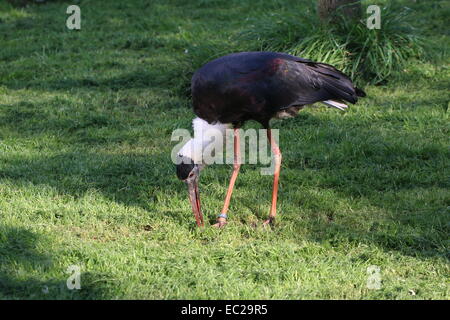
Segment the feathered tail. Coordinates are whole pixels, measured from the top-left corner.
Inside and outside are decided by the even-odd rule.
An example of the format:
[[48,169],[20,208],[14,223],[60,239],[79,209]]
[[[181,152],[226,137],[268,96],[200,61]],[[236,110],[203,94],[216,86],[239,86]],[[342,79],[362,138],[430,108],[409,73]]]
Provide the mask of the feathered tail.
[[315,71],[321,74],[327,76],[322,78],[323,82],[323,87],[331,96],[336,97],[330,100],[320,101],[328,106],[334,107],[340,110],[344,110],[348,108],[348,104],[342,103],[346,101],[351,103],[355,103],[358,101],[358,97],[365,97],[366,93],[361,89],[355,87],[349,77],[343,73],[332,66],[327,64],[321,63],[315,63],[313,67],[314,67]]

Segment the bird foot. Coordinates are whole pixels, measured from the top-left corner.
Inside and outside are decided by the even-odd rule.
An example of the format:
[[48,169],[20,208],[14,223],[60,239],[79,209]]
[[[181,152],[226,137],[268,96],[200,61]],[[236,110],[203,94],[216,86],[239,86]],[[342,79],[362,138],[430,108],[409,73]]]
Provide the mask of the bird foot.
[[269,217],[268,219],[263,222],[263,225],[264,227],[269,226],[273,226],[275,221],[275,217]]
[[212,227],[217,228],[222,228],[227,224],[227,220],[222,218],[220,218],[218,219],[216,224],[212,225]]

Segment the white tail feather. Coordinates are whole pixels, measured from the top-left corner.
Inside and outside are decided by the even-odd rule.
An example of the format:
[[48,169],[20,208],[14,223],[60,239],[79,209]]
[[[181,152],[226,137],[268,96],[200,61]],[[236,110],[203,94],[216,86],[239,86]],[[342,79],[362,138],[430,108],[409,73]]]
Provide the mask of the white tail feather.
[[345,111],[348,107],[348,105],[332,100],[328,100],[324,101],[320,101],[324,104],[331,107],[334,107],[340,110]]

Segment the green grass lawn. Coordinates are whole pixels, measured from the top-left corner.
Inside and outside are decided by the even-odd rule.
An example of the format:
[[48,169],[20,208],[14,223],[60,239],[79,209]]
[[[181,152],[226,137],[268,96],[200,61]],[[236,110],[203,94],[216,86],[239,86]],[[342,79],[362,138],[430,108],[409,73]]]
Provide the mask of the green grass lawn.
[[[259,44],[238,37],[259,17],[285,10],[301,10],[304,1],[290,0],[101,1],[59,1],[19,8],[0,2],[0,299],[401,299],[449,299],[450,154],[448,27],[449,4],[444,1],[400,1],[413,9],[411,22],[430,42],[430,58],[412,62],[383,86],[366,86],[367,97],[344,113],[323,107],[303,110],[297,118],[273,122],[273,127],[280,129],[280,144],[283,154],[277,226],[268,230],[259,225],[269,212],[272,177],[261,175],[258,165],[242,165],[230,209],[230,223],[220,231],[209,227],[221,208],[231,171],[231,165],[213,165],[202,172],[200,187],[207,228],[197,229],[187,197],[186,186],[177,179],[169,156],[175,143],[169,140],[175,128],[190,128],[193,116],[188,89],[193,71],[209,59],[231,52],[257,49]],[[75,2],[81,7],[82,26],[80,32],[66,29],[66,7]],[[77,264],[81,269],[81,290],[67,290],[68,266]],[[380,267],[381,289],[367,289],[368,266]],[[245,127],[258,127],[251,122]]]

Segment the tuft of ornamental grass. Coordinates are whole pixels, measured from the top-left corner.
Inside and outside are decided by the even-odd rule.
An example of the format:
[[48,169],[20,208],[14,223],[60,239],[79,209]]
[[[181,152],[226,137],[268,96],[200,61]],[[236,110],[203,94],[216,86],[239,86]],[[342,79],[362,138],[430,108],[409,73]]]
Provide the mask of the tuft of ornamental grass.
[[378,84],[385,81],[396,72],[401,70],[410,59],[423,58],[425,42],[408,22],[412,10],[406,7],[395,7],[391,5],[381,6],[381,29],[369,29],[366,24],[367,15],[363,14],[360,20],[346,18],[338,11],[335,16],[326,23],[319,21],[315,8],[312,6],[305,10],[293,10],[267,14],[264,19],[254,20],[252,25],[240,34],[240,38],[256,43],[253,49],[284,52],[333,65],[360,83]]

